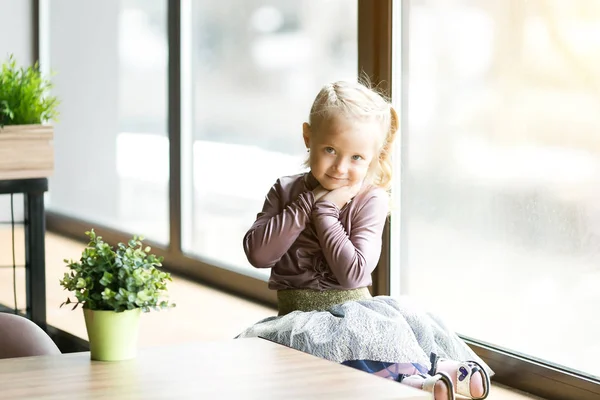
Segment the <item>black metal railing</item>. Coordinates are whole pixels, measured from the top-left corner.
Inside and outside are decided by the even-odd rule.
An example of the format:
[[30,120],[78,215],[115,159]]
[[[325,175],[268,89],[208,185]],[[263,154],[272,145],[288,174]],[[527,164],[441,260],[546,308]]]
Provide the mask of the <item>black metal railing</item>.
[[[8,265],[0,265],[0,268],[13,268],[13,306],[0,304],[0,311],[11,312],[24,315],[45,330],[46,326],[45,258],[45,225],[44,194],[48,189],[48,180],[44,178],[36,178],[34,179],[16,179],[0,180],[0,195],[11,195],[11,216],[10,221],[2,221],[1,224],[11,226],[11,242],[12,262]],[[15,250],[16,246],[15,231],[17,225],[23,225],[25,240],[25,265],[17,265]],[[17,296],[16,273],[19,268],[25,268],[25,308],[19,308]],[[14,194],[23,194],[24,208],[24,216],[23,221],[16,221],[14,214]]]

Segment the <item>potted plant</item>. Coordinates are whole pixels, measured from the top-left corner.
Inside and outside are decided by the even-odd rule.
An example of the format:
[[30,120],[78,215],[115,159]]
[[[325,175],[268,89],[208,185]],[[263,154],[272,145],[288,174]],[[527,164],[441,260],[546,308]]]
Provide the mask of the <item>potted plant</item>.
[[49,177],[52,173],[54,168],[54,157],[52,145],[53,135],[53,127],[44,123],[56,120],[57,114],[58,98],[48,95],[52,85],[50,81],[42,77],[41,72],[37,63],[26,68],[18,67],[15,58],[11,55],[7,61],[3,63],[0,69],[0,179],[19,179]]
[[79,261],[64,260],[70,270],[60,282],[64,289],[74,292],[75,300],[68,299],[61,305],[74,304],[73,309],[82,305],[90,346],[92,360],[112,361],[130,359],[136,356],[140,312],[175,307],[167,298],[167,282],[172,280],[170,274],[160,270],[162,259],[150,253],[150,247],[144,246],[141,237],[134,236],[127,244],[119,243],[115,249],[105,242],[92,230],[85,233],[89,238],[89,243],[83,251]]

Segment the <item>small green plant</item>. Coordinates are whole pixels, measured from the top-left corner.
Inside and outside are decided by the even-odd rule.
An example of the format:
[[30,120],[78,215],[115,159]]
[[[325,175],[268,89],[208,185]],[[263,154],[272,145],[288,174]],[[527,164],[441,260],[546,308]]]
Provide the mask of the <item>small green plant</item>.
[[56,97],[48,95],[49,91],[53,86],[50,81],[42,77],[38,63],[26,68],[18,67],[15,58],[11,55],[7,62],[3,63],[0,73],[0,128],[6,125],[40,124],[49,121],[55,121],[58,115],[57,108],[59,102]]
[[159,270],[163,259],[150,253],[150,247],[144,247],[142,242],[143,237],[134,236],[127,244],[119,243],[115,250],[101,239],[93,230],[85,233],[89,238],[89,243],[83,251],[79,262],[64,260],[70,270],[60,282],[64,289],[74,292],[76,301],[69,298],[60,305],[74,304],[73,309],[80,305],[84,308],[92,310],[109,310],[118,312],[140,308],[145,312],[167,308],[176,306],[167,301],[167,282],[172,280],[170,274]]

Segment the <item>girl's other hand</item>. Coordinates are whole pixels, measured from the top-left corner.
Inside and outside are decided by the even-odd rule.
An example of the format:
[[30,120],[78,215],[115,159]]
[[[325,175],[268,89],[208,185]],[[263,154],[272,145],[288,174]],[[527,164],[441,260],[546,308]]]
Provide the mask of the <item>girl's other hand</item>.
[[353,186],[344,186],[330,191],[322,197],[323,200],[332,201],[340,210],[351,200],[358,194],[362,186],[362,182]]
[[319,185],[312,191],[314,196],[315,202],[317,201],[327,194],[329,191]]

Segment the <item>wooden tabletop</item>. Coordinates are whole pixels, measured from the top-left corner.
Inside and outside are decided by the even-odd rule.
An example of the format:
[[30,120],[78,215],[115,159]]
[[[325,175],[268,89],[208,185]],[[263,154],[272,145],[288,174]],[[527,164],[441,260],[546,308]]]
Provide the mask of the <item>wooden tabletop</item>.
[[0,398],[13,400],[28,399],[48,400],[53,399],[258,399],[391,399],[419,400],[432,398],[430,394],[387,379],[381,378],[306,354],[262,339],[238,339],[229,341],[188,343],[171,346],[140,349],[137,359],[120,362],[103,362],[91,361],[88,352],[67,354],[55,356],[20,358],[0,360]]

